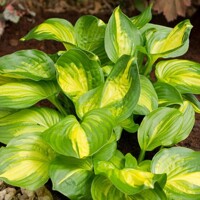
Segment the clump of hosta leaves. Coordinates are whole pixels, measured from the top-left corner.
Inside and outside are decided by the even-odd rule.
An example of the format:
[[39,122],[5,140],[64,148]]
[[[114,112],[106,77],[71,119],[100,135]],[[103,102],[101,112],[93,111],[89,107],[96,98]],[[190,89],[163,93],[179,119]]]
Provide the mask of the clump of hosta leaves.
[[[53,184],[53,189],[59,191],[70,199],[118,200],[161,199],[198,199],[200,195],[200,153],[183,147],[173,147],[178,143],[188,137],[193,127],[195,119],[195,112],[200,112],[200,104],[195,96],[200,93],[200,63],[176,58],[182,55],[188,50],[189,42],[189,36],[192,26],[188,20],[184,20],[173,28],[151,24],[151,7],[147,8],[144,12],[137,16],[129,18],[117,6],[107,24],[93,16],[81,16],[74,26],[65,19],[52,18],[45,21],[29,32],[22,40],[36,39],[41,40],[55,40],[62,43],[67,49],[50,55],[35,49],[18,51],[0,58],[0,142],[7,146],[0,149],[0,179],[10,184],[33,190],[43,186],[50,178]],[[122,130],[137,135],[139,146],[141,152],[138,158],[130,153],[125,155],[117,149],[117,144],[121,137]],[[37,106],[38,102],[45,99],[55,105],[51,108]],[[147,151],[158,151],[150,161],[144,156]],[[155,77],[152,82],[150,74],[155,68]],[[134,120],[139,117],[143,120],[138,125]]]

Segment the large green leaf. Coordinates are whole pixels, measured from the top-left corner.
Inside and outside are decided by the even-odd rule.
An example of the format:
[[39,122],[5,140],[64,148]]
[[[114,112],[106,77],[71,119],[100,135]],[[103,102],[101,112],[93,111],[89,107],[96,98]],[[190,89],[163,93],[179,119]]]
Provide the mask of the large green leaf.
[[156,91],[158,98],[159,107],[160,106],[171,106],[169,105],[179,104],[179,105],[183,103],[183,100],[181,95],[179,91],[174,87],[166,83],[162,82],[156,82],[154,85],[154,87]]
[[87,15],[79,18],[76,23],[74,28],[75,32],[75,38],[77,42],[77,46],[84,50],[91,51],[97,55],[100,59],[102,63],[104,63],[109,60],[108,59],[105,51],[104,42],[105,32],[106,24],[101,20],[94,16],[88,15]]
[[152,5],[149,6],[139,15],[131,18],[132,23],[138,28],[140,29],[141,28],[145,25],[150,21],[151,21],[152,17],[152,11],[151,13]]
[[195,200],[199,199],[200,193],[200,153],[183,147],[175,147],[168,149],[164,149],[158,152],[154,157],[152,162],[151,171],[156,174],[165,173],[167,174],[167,180],[166,184],[164,188],[167,194],[167,199],[186,200]]
[[105,161],[99,161],[97,165],[95,167],[95,174],[100,175],[102,175],[106,177],[111,181],[114,186],[122,192],[128,195],[133,195],[142,191],[143,190],[147,189],[154,188],[154,185],[158,179],[158,178],[163,175],[155,175],[149,172],[144,171],[132,168],[127,168],[119,169],[114,166],[111,162]]
[[3,76],[16,78],[25,79],[31,79],[36,81],[41,80],[50,80],[55,78],[55,73],[56,75],[54,64],[50,57],[48,55],[41,51],[37,50],[22,50],[11,54],[0,57],[0,72]]
[[172,145],[177,143],[176,138],[177,135],[181,132],[183,121],[183,117],[182,113],[178,110],[173,108],[163,107],[164,108],[159,108],[155,110],[146,116],[145,117],[142,122],[138,130],[138,141],[141,149],[145,151],[151,151],[157,147],[160,146],[167,146]]
[[134,109],[133,113],[135,114],[146,115],[154,110],[158,108],[158,98],[155,90],[150,80],[144,76],[140,75],[140,79],[141,89],[140,96],[137,104]]
[[142,44],[142,38],[140,34],[140,33],[136,27],[126,15],[122,13],[122,12],[118,6],[114,11],[108,22],[106,29],[105,36],[105,49],[108,56],[112,62],[116,63],[119,58],[123,55],[134,55],[137,46]]
[[44,139],[50,144],[55,151],[63,155],[75,157],[79,158],[83,158],[92,155],[108,143],[111,137],[114,125],[114,121],[110,113],[103,109],[99,110],[94,110],[86,114],[83,119],[81,123],[79,123],[75,116],[71,115],[68,116],[58,123],[44,132],[43,135]]
[[29,134],[27,135],[22,135],[11,140],[7,146],[0,149],[0,179],[11,185],[17,186],[25,188],[32,190],[35,190],[44,185],[48,181],[49,177],[49,172],[48,174],[50,162],[54,159],[55,155],[53,151],[45,141],[38,135]]
[[59,156],[51,163],[49,172],[51,180],[52,180],[53,184],[53,189],[58,191],[68,197],[72,200],[80,200],[78,199],[86,200],[90,200],[91,198],[90,190],[92,181],[94,175],[92,171],[92,163],[90,159],[78,159],[70,157]]
[[17,109],[30,107],[39,101],[50,97],[54,95],[58,94],[59,90],[58,86],[55,82],[51,81],[41,81],[37,82],[33,81],[19,80],[20,81],[12,82],[2,85],[0,85],[0,108],[12,108]]
[[135,58],[127,55],[123,55],[118,61],[115,65],[107,78],[106,82],[101,86],[95,89],[90,91],[84,95],[80,97],[76,106],[77,112],[81,118],[86,112],[95,108],[106,108],[110,110],[115,118],[119,121],[123,121],[132,114],[134,108],[139,98],[140,90],[140,83],[137,65]]
[[74,29],[72,24],[66,20],[65,19],[55,18],[51,18],[46,20],[45,21],[34,28],[25,36],[21,39],[23,41],[32,39],[43,40],[54,40],[65,43],[76,44],[74,36]]
[[37,107],[33,108],[21,110],[6,116],[0,119],[0,142],[7,144],[11,139],[19,135],[31,133],[40,133],[57,123],[62,119],[62,116],[56,111],[52,109],[48,108],[35,108]]
[[96,57],[91,57],[87,55],[84,51],[77,49],[72,49],[62,55],[57,61],[56,64],[56,68],[58,72],[58,82],[63,91],[72,101],[76,102],[80,96],[87,92],[88,91],[100,85],[104,82],[103,73],[100,67],[98,60],[96,60]]
[[164,61],[160,61],[156,66],[156,77],[157,77],[159,81],[167,83],[173,86],[177,89],[182,93],[187,93],[200,94],[200,64],[192,61],[187,60],[175,59],[171,59],[173,60]]

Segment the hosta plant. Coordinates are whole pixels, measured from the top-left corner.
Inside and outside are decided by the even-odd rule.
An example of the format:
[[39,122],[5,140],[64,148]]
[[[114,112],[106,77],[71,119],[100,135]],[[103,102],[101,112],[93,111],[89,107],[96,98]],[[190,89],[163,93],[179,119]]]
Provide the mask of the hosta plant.
[[[200,199],[200,153],[176,144],[188,137],[193,127],[195,119],[195,112],[200,113],[200,104],[195,95],[200,94],[200,64],[195,62],[178,58],[188,50],[189,42],[189,36],[192,26],[188,20],[182,21],[173,28],[157,25],[150,23],[151,17],[151,8],[149,7],[141,14],[131,18],[127,16],[117,7],[113,12],[107,24],[96,17],[87,15],[80,17],[74,25],[64,19],[53,18],[45,21],[30,31],[22,40],[55,40],[62,43],[66,49],[52,54],[33,49],[18,51],[0,58],[0,142],[6,144],[0,148],[0,179],[12,185],[34,190],[42,186],[50,179],[53,184],[53,189],[58,191],[70,199],[119,200],[135,200],[148,199],[162,200],[169,199],[192,200]],[[117,148],[123,131],[137,135],[140,151],[140,155],[122,152]],[[149,150],[155,153],[151,159],[145,155]],[[43,107],[40,102],[46,100],[51,107]]]

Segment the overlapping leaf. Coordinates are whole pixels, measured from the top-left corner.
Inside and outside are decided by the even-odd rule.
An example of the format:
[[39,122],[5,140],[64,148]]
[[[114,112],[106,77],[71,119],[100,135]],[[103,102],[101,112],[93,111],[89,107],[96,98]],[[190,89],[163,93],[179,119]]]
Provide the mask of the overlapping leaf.
[[138,141],[141,149],[145,151],[151,151],[157,147],[160,146],[167,146],[172,145],[177,143],[176,138],[177,135],[181,132],[183,123],[183,117],[182,113],[178,110],[173,108],[163,107],[164,108],[159,108],[155,110],[146,116],[145,117],[142,122],[138,130]]
[[0,152],[0,179],[5,181],[11,185],[26,188],[31,190],[35,190],[42,186],[47,182],[49,178],[49,174],[48,172],[50,163],[54,159],[55,155],[53,151],[45,141],[43,141],[41,137],[38,135],[27,134],[29,135],[22,135],[17,137],[10,141],[6,148],[1,147]]
[[180,111],[181,113],[182,111],[183,117],[183,124],[180,132],[176,135],[175,139],[176,143],[177,143],[187,138],[191,132],[193,127],[195,123],[195,114],[194,110],[192,106],[188,101],[184,101],[182,105],[181,105],[179,109]]
[[94,110],[86,114],[83,119],[81,123],[79,123],[75,116],[71,115],[68,116],[58,123],[44,132],[43,135],[44,139],[50,144],[55,151],[61,154],[66,156],[70,156],[78,158],[83,158],[94,154],[101,148],[108,143],[111,137],[114,125],[114,121],[110,113],[103,109],[101,110]]
[[58,82],[63,91],[72,101],[76,102],[79,98],[81,96],[87,92],[88,91],[95,88],[100,85],[104,82],[103,73],[100,67],[98,60],[96,60],[96,57],[89,57],[85,52],[78,49],[72,49],[62,55],[57,61],[56,64],[56,68],[58,72]]
[[159,107],[160,106],[167,106],[176,104],[180,104],[179,105],[183,103],[183,100],[181,95],[179,91],[174,87],[164,82],[158,82],[154,84],[154,87],[156,91],[158,98]]
[[195,111],[195,112],[200,113],[200,103],[196,96],[192,94],[188,93],[189,94],[185,94],[183,95],[186,100],[188,100],[193,107]]
[[142,38],[140,34],[140,33],[136,27],[127,16],[123,14],[119,7],[117,7],[114,11],[108,22],[106,29],[105,36],[105,49],[108,56],[112,62],[116,63],[119,58],[123,55],[134,55],[137,46],[142,44]]
[[90,91],[84,95],[80,97],[76,106],[77,113],[81,118],[87,112],[95,108],[106,108],[110,110],[113,114],[113,115],[118,121],[122,121],[131,115],[136,104],[139,98],[140,90],[140,83],[137,65],[135,58],[127,55],[123,55],[118,61],[115,65],[107,78],[106,82],[101,86],[95,89]]
[[22,50],[11,54],[3,56],[0,59],[0,74],[4,76],[9,77],[24,79],[31,79],[36,81],[43,80],[50,80],[55,79],[55,75],[56,75],[54,64],[50,57],[48,55],[41,51],[37,50]]
[[87,15],[79,18],[74,27],[75,34],[75,38],[77,42],[77,46],[81,48],[82,49],[93,52],[95,54],[100,58],[102,64],[107,62],[108,61],[109,61],[106,54],[104,44],[104,40],[106,24],[101,20],[94,16]]
[[106,177],[111,181],[114,186],[122,192],[128,195],[133,195],[142,191],[143,190],[147,189],[154,188],[154,185],[160,175],[155,175],[149,172],[143,171],[137,169],[131,168],[127,168],[119,169],[114,166],[111,162],[103,161],[99,161],[96,167],[95,168],[95,174],[97,174],[102,175]]
[[48,108],[29,108],[31,109],[26,109],[15,112],[8,115],[0,119],[0,142],[7,144],[11,139],[18,136],[19,135],[31,133],[40,133],[57,123],[62,119],[62,116],[56,111],[52,109]]
[[10,82],[6,84],[0,85],[0,108],[9,108],[18,109],[30,107],[39,101],[43,99],[46,99],[50,97],[59,93],[59,89],[57,84],[55,82],[51,81],[38,81],[40,82],[21,80],[20,82],[19,80],[14,82]]
[[133,113],[135,114],[146,115],[150,112],[158,108],[158,98],[155,90],[150,80],[148,79],[144,76],[140,75],[140,79],[141,89],[140,96],[137,104],[134,109]]
[[53,183],[53,189],[58,191],[60,192],[71,199],[85,199],[90,200],[91,198],[90,189],[94,174],[93,175],[92,168],[92,163],[90,159],[78,159],[70,157],[58,156],[56,160],[51,163],[49,173],[50,173],[50,177]]
[[182,93],[187,93],[200,94],[200,64],[192,61],[178,59],[174,59],[172,60],[164,61],[160,61],[156,66],[156,76],[161,82],[165,82],[173,86],[177,89]]
[[151,171],[156,174],[165,173],[167,174],[167,180],[166,184],[164,188],[167,194],[167,199],[175,199],[179,200],[183,199],[192,200],[198,199],[200,192],[200,153],[183,147],[174,147],[169,149],[164,149],[155,155],[152,162]]

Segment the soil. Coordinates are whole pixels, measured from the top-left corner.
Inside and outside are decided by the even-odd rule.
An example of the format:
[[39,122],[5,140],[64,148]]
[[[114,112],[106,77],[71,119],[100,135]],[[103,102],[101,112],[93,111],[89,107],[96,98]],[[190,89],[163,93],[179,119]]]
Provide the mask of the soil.
[[[35,17],[27,16],[22,17],[17,24],[7,22],[6,26],[5,31],[3,35],[0,39],[0,56],[1,56],[23,49],[38,49],[43,51],[47,53],[54,53],[65,48],[60,43],[53,41],[37,41],[33,40],[24,42],[18,40],[25,35],[30,30],[38,24],[42,22],[46,19],[54,17],[64,18],[74,24],[78,18],[82,15],[80,12],[74,11],[68,11],[64,13],[47,12],[40,10]],[[190,38],[190,46],[188,51],[182,58],[188,59],[193,61],[200,62],[200,34],[200,9],[190,19],[193,26]],[[196,120],[195,125],[189,137],[178,145],[184,146],[196,150],[200,151],[200,114],[196,114]],[[132,152],[136,157],[138,153],[137,144],[137,139],[135,134],[131,134],[123,133],[122,138],[119,144],[119,149],[122,149],[124,153],[128,152]],[[184,18],[179,18],[175,21],[169,24],[162,15],[158,15],[154,16],[152,22],[158,24],[170,26],[172,27]],[[110,15],[111,11],[103,13],[95,14],[104,21],[107,22]],[[60,194],[61,193],[51,191],[53,196],[54,200],[63,200],[68,199]],[[51,190],[51,183],[47,183],[47,189]],[[128,14],[131,15],[130,11]]]

